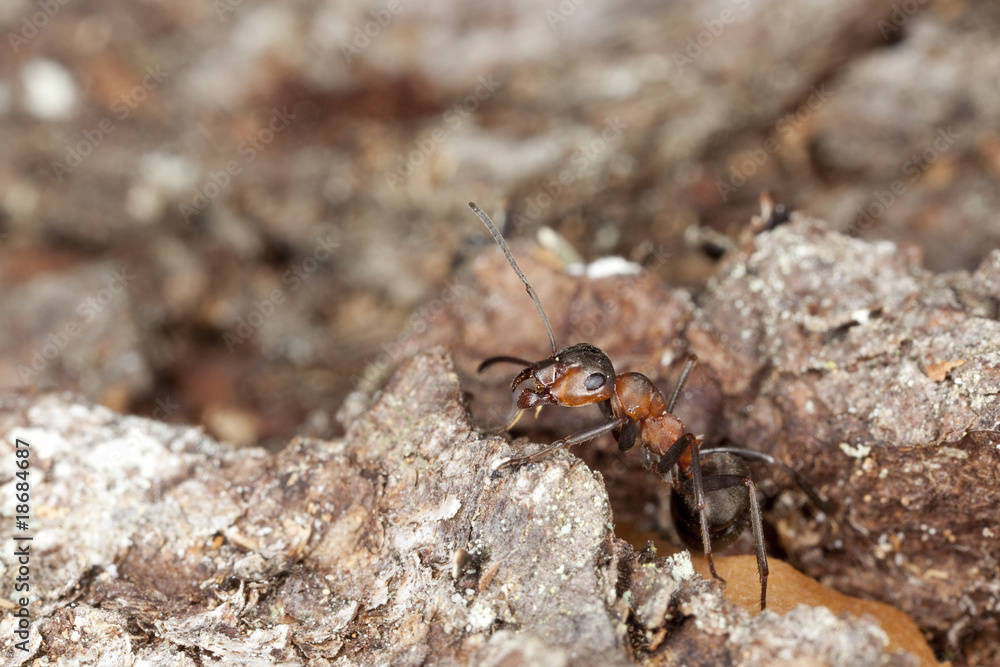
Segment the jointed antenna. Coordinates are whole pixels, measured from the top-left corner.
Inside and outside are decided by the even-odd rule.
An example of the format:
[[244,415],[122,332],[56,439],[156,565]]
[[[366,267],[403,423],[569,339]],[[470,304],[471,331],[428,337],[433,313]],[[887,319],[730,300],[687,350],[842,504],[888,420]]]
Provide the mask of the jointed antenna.
[[469,206],[476,215],[480,218],[504,253],[510,264],[524,284],[540,315],[549,336],[553,354],[554,355],[558,352],[553,331],[547,317],[535,292],[517,264],[507,244],[498,228],[485,212],[474,203],[470,201]]
[[690,374],[697,362],[697,357],[693,354],[688,354],[680,376],[670,399],[667,410],[668,412],[672,413],[679,396]]

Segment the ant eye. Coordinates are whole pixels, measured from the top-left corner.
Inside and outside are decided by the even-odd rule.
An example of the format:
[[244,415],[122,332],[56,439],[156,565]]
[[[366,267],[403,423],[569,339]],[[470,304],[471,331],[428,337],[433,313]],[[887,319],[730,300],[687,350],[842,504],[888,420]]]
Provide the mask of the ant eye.
[[600,388],[606,383],[607,379],[602,373],[592,373],[584,380],[584,385],[587,390],[592,391]]

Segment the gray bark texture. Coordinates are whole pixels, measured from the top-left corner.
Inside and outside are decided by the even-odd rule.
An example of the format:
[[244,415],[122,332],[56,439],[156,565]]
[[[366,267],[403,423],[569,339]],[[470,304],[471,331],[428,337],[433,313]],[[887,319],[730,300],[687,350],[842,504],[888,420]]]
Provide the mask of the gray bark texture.
[[[755,617],[721,599],[719,584],[698,577],[684,554],[667,558],[617,539],[613,522],[657,519],[613,509],[629,470],[615,484],[566,451],[537,463],[497,472],[497,463],[534,446],[481,435],[468,411],[469,364],[483,356],[473,330],[516,348],[517,338],[492,317],[529,317],[531,305],[499,259],[473,263],[486,281],[435,317],[413,352],[380,386],[355,393],[341,410],[347,433],[335,441],[296,438],[278,455],[216,443],[198,430],[120,415],[67,394],[7,395],[0,402],[1,460],[12,462],[16,438],[30,443],[31,627],[29,651],[3,645],[3,666],[62,660],[67,664],[136,665],[448,665],[791,664],[848,665],[916,664],[911,654],[885,654],[886,636],[870,619],[835,616],[825,608],[803,606],[782,617],[767,611]],[[648,275],[574,279],[523,261],[545,301],[571,285],[578,316],[608,301],[587,294],[615,295],[616,311],[603,311],[609,331],[627,320],[647,347],[633,347],[632,369],[665,378],[677,364],[643,328],[669,329],[701,357],[703,373],[691,390],[689,424],[715,423],[711,437],[773,452],[797,468],[830,498],[837,511],[825,522],[796,509],[782,519],[791,557],[843,588],[871,590],[893,600],[928,629],[969,628],[996,633],[997,461],[996,427],[1000,332],[995,317],[1000,278],[996,253],[976,274],[931,275],[889,243],[872,244],[827,232],[811,220],[801,219],[752,239],[726,258],[702,303],[660,286]],[[1,472],[5,491],[3,539],[13,545],[13,464]],[[17,567],[12,548],[2,550],[2,587],[13,592]],[[524,302],[513,312],[497,308],[517,291]],[[557,338],[569,342],[568,317],[557,319]],[[675,308],[644,309],[640,299],[676,304]],[[1,636],[14,638],[14,617],[5,616]],[[555,410],[557,427],[580,411]],[[648,490],[663,482],[639,469]],[[433,345],[435,336],[451,338],[449,351]],[[472,390],[474,408],[491,397]]]
[[[6,398],[2,413],[3,433],[30,442],[33,459],[32,625],[29,651],[4,646],[3,665],[22,665],[43,657],[75,664],[124,665],[379,665],[463,664],[508,665],[629,664],[656,643],[649,664],[712,664],[738,658],[746,664],[771,664],[777,654],[824,664],[880,664],[886,638],[870,621],[836,617],[825,609],[803,607],[784,618],[768,613],[756,618],[720,599],[719,588],[695,575],[686,556],[659,559],[652,551],[637,552],[613,534],[611,511],[600,475],[570,455],[555,456],[551,462],[496,477],[493,463],[513,452],[503,439],[479,436],[467,418],[458,381],[447,355],[438,349],[407,361],[340,442],[297,440],[276,457],[214,443],[198,431],[117,414],[66,395]],[[17,563],[5,552],[6,584],[10,589]],[[13,617],[4,619],[4,637],[13,636]]]

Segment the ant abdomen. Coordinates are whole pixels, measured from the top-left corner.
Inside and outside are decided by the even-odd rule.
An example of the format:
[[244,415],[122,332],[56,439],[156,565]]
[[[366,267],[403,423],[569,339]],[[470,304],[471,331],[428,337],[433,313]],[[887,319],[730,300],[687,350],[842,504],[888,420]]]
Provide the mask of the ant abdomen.
[[[739,481],[750,478],[749,465],[738,455],[727,453],[713,453],[702,458],[700,464],[704,487],[705,509],[712,549],[724,549],[734,543],[742,534],[747,525],[750,506],[749,490]],[[699,512],[696,506],[692,480],[688,479],[679,485],[681,490],[674,489],[671,499],[671,512],[675,530],[686,546],[699,551],[703,551]]]

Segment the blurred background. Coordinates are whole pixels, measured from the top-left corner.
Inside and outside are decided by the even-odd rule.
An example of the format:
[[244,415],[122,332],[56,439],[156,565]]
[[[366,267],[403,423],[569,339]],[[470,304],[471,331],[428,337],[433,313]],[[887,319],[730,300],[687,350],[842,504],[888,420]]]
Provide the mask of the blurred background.
[[462,266],[492,243],[465,203],[473,199],[505,220],[512,243],[550,226],[586,261],[614,253],[648,266],[670,284],[700,289],[714,269],[703,239],[746,225],[764,188],[773,190],[780,201],[860,237],[910,243],[934,272],[973,268],[1000,240],[1000,6],[960,0],[641,2],[570,0],[539,2],[188,0],[139,2],[4,0],[0,16],[0,388],[26,391],[69,389],[116,409],[174,422],[201,423],[218,439],[279,449],[293,435],[337,436],[335,413],[349,392],[367,376],[398,361],[400,336],[426,326],[428,310],[447,304]]

